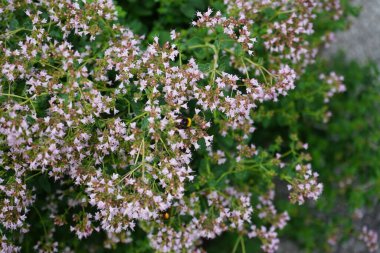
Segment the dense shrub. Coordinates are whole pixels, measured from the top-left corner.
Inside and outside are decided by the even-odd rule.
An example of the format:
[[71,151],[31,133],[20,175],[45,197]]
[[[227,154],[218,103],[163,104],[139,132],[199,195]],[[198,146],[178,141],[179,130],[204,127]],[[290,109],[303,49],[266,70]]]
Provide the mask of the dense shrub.
[[[333,40],[332,31],[346,27],[346,16],[356,11],[344,1],[333,0],[203,1],[69,1],[17,1],[1,1],[0,10],[0,64],[1,68],[0,113],[0,208],[1,251],[48,252],[94,252],[111,251],[153,252],[250,251],[261,248],[265,252],[276,252],[279,242],[278,233],[282,233],[309,249],[318,248],[323,251],[354,233],[372,249],[376,249],[375,232],[366,228],[355,228],[347,214],[345,219],[333,214],[340,205],[348,205],[342,212],[355,213],[376,198],[376,190],[379,186],[376,154],[379,136],[376,130],[378,119],[369,113],[378,107],[378,87],[375,68],[337,64],[331,66],[322,60],[316,60],[319,49]],[[327,228],[321,228],[327,220],[333,220]],[[283,230],[290,218],[294,220]]]
[[[379,109],[380,83],[378,67],[372,63],[362,66],[354,62],[347,63],[341,54],[332,61],[320,60],[315,64],[310,66],[300,80],[296,90],[276,104],[263,110],[256,114],[256,122],[263,122],[264,132],[270,129],[277,135],[285,135],[289,132],[294,133],[309,144],[309,151],[311,155],[313,167],[320,173],[320,181],[324,183],[324,191],[319,200],[314,204],[300,208],[290,205],[283,201],[279,201],[280,205],[287,209],[292,218],[284,233],[288,238],[298,242],[301,249],[320,252],[345,252],[340,248],[345,241],[350,240],[352,244],[359,244],[366,226],[374,233],[379,226],[374,220],[378,199],[379,186],[378,155],[377,157],[380,133],[377,126],[380,119],[378,115],[373,113]],[[324,106],[325,94],[322,89],[317,91],[320,73],[333,69],[344,77],[347,91],[335,97]],[[376,247],[378,241],[375,237],[372,244]],[[328,116],[328,122],[324,124],[326,115]]]

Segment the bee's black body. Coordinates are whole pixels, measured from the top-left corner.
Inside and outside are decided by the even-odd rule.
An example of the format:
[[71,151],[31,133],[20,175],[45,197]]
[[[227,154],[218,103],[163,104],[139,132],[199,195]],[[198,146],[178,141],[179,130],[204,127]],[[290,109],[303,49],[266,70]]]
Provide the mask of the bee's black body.
[[183,117],[177,125],[177,127],[181,129],[185,129],[191,127],[192,123],[192,122],[191,118],[188,117],[184,117],[184,119]]

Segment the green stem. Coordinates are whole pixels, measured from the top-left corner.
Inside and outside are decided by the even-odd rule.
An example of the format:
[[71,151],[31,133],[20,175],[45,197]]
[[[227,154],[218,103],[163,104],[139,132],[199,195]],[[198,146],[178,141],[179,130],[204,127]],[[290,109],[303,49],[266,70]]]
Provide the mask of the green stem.
[[212,73],[211,77],[210,84],[213,84],[215,80],[215,77],[217,69],[219,56],[219,52],[215,46],[210,44],[206,44],[214,51],[214,55],[213,59],[214,59],[213,65],[213,69],[211,75]]
[[191,49],[200,48],[205,48],[209,47],[210,44],[200,44],[196,45],[190,46],[187,48]]
[[47,233],[46,227],[41,215],[38,209],[33,205],[33,207],[35,210],[40,219],[41,224],[43,228],[45,236],[47,237],[48,234]]
[[0,96],[5,96],[18,98],[26,100],[28,100],[31,98],[19,96],[14,94],[10,94],[0,93]]
[[244,61],[244,58],[242,58],[242,62],[246,72],[246,75],[247,79],[251,79],[250,78],[247,67]]
[[135,117],[128,121],[126,122],[129,123],[133,122],[142,117],[143,117],[149,113],[147,112],[145,112]]
[[245,245],[244,238],[245,237],[241,237],[240,243],[241,242],[242,253],[246,253]]
[[236,241],[232,251],[232,253],[235,253],[238,247],[239,243],[240,242],[242,237],[240,236],[239,236]]
[[171,154],[168,149],[165,143],[160,136],[160,141],[161,141],[166,151],[169,155]]
[[231,174],[247,171],[253,170],[258,167],[253,166],[251,167],[247,167],[240,169],[230,170],[225,172],[217,179],[216,183],[218,184],[222,179],[230,174]]
[[18,28],[20,29],[13,30],[5,33],[0,36],[4,38],[10,35],[16,34],[17,33],[21,31],[28,31],[32,32],[32,30],[24,28]]
[[210,48],[214,52],[213,63],[213,68],[211,74],[210,84],[214,83],[216,73],[217,69],[216,70],[218,63],[217,65],[219,58],[219,53],[218,49],[214,45],[207,43],[205,44],[201,44],[190,46],[189,45],[189,49],[204,48]]
[[141,150],[143,145],[144,139],[143,139],[140,145],[136,158],[134,163],[136,166],[139,157],[140,155]]
[[36,176],[40,175],[41,173],[42,175],[42,171],[41,171],[37,172],[37,173],[32,175],[25,179],[25,181],[27,181],[35,177]]

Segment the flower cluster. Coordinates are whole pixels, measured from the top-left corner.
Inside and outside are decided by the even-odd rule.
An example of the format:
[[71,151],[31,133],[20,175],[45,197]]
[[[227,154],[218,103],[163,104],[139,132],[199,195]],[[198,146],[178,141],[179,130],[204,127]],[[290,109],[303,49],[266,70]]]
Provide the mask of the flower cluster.
[[[37,3],[28,0],[0,2],[1,26],[5,32],[0,37],[0,227],[2,252],[20,251],[8,238],[21,242],[32,225],[26,222],[32,206],[41,217],[40,210],[49,215],[45,220],[41,218],[45,232],[33,247],[38,252],[69,251],[69,246],[56,243],[56,228],[65,229],[80,239],[102,232],[105,236],[104,246],[109,249],[119,243],[130,243],[132,231],[138,226],[148,235],[150,247],[160,252],[185,251],[201,251],[202,239],[212,239],[227,231],[260,238],[265,252],[274,252],[278,246],[277,230],[284,227],[289,218],[286,212],[278,214],[273,203],[273,191],[259,198],[256,208],[259,222],[272,224],[268,230],[264,225],[258,230],[252,220],[254,203],[251,190],[222,179],[236,172],[234,168],[253,171],[267,163],[276,168],[285,166],[276,154],[264,152],[260,161],[253,160],[261,154],[251,140],[255,127],[251,116],[255,109],[265,102],[275,102],[293,90],[302,65],[309,64],[316,51],[308,44],[307,36],[313,33],[312,20],[320,8],[311,1],[296,1],[289,5],[281,1],[226,1],[227,13],[209,11],[196,14],[194,32],[206,30],[213,39],[197,45],[178,47],[179,42],[186,41],[186,34],[172,32],[171,41],[163,41],[156,37],[150,42],[118,23],[115,4],[109,0],[94,1],[70,0],[62,2],[42,0]],[[323,186],[317,182],[318,174],[312,172],[309,165],[298,165],[295,176],[291,179],[291,201],[301,204],[307,199],[318,199]],[[269,61],[263,64],[255,55],[256,38],[252,36],[255,26],[261,23],[260,13],[269,7],[287,16],[279,21],[269,22],[262,43]],[[198,158],[207,162],[209,178],[215,179],[213,184],[204,183],[198,176],[201,170],[197,163]],[[39,188],[45,188],[48,203],[40,209],[39,200],[45,199]],[[228,137],[234,145],[228,149],[221,140]],[[197,57],[196,50],[206,50],[207,58]],[[221,59],[226,57],[232,60],[221,69]],[[230,167],[228,171],[218,173],[217,168],[224,165]],[[341,79],[330,76],[332,86]],[[227,36],[231,44],[220,46]],[[12,29],[16,19],[21,28]],[[225,35],[219,42],[219,31]]]
[[274,228],[283,229],[290,218],[287,212],[285,211],[284,213],[278,214],[273,203],[275,195],[274,191],[270,190],[268,193],[259,197],[259,204],[255,205],[258,213],[258,217],[263,220],[267,222],[271,223]]
[[262,226],[258,228],[254,225],[253,225],[250,232],[248,233],[248,237],[251,238],[257,237],[261,239],[263,243],[261,247],[261,249],[265,252],[269,253],[273,253],[277,251],[279,247],[280,240],[278,238],[278,234],[275,230],[275,227],[270,227],[269,230],[266,226]]
[[276,229],[280,230],[284,228],[287,222],[290,218],[286,210],[284,213],[278,214],[275,208],[273,203],[274,197],[274,191],[270,190],[267,194],[259,197],[259,203],[256,207],[258,214],[258,218],[270,224],[270,227],[262,226],[259,229],[256,225],[252,225],[247,235],[250,238],[258,237],[262,241],[262,245],[261,247],[263,251],[268,253],[272,253],[278,250],[279,244],[278,234]]
[[208,28],[214,30],[219,26],[223,28],[223,33],[227,35],[232,39],[240,44],[243,48],[243,49],[247,51],[249,55],[254,54],[252,50],[256,39],[251,36],[250,27],[252,20],[248,20],[243,17],[239,17],[239,20],[232,17],[227,18],[222,16],[221,12],[219,11],[212,17],[212,9],[208,9],[208,11],[202,14],[201,12],[197,12],[198,19],[192,23],[195,26]]
[[345,92],[346,91],[346,87],[343,82],[345,77],[337,75],[335,72],[332,72],[327,75],[322,74],[319,76],[320,80],[325,82],[328,84],[329,88],[328,92],[325,95],[324,102],[327,103],[331,100],[329,99],[335,95],[333,94]]
[[[239,0],[237,1],[225,0],[228,12],[244,19],[250,19],[255,20],[260,14],[260,9],[267,8],[272,8],[276,9],[275,15],[283,17],[278,21],[273,22],[271,16],[264,25],[266,28],[266,34],[263,36],[265,48],[271,53],[270,56],[272,62],[277,62],[285,60],[297,64],[302,68],[308,64],[313,63],[319,49],[311,45],[308,39],[314,32],[314,26],[313,22],[320,12],[327,11],[324,15],[333,15],[333,19],[338,20],[343,14],[342,8],[339,0],[320,0],[292,1],[286,2],[278,0],[262,1],[249,1]],[[320,39],[326,40],[328,34]]]
[[251,223],[251,217],[253,210],[250,200],[251,196],[245,193],[239,192],[232,188],[227,188],[224,193],[211,192],[207,194],[203,194],[207,202],[208,209],[202,210],[199,197],[192,197],[188,199],[180,201],[178,205],[174,205],[170,213],[175,216],[182,216],[188,219],[189,223],[185,223],[177,231],[163,222],[159,221],[152,232],[148,235],[151,241],[151,246],[155,249],[161,252],[174,252],[183,249],[190,252],[202,252],[198,246],[200,246],[202,238],[212,239],[226,231],[243,231],[246,225]]
[[21,247],[17,246],[14,245],[12,241],[11,241],[4,235],[3,237],[2,235],[0,242],[1,250],[6,253],[20,252],[21,251]]
[[359,236],[359,239],[363,241],[366,245],[368,249],[369,252],[375,252],[379,249],[378,240],[378,233],[373,230],[369,229],[365,226],[364,226]]
[[294,203],[298,203],[300,205],[304,203],[305,199],[312,199],[316,200],[321,194],[323,189],[323,185],[318,182],[318,172],[313,172],[311,168],[311,164],[303,165],[298,164],[295,169],[296,171],[296,176],[292,179],[291,183],[287,186],[290,193],[290,201]]

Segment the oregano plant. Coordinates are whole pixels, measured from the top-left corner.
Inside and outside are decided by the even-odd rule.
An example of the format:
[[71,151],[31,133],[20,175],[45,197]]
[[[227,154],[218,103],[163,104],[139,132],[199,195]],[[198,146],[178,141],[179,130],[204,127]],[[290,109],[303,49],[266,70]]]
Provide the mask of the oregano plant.
[[[333,41],[333,31],[344,27],[351,7],[343,0],[255,0],[195,1],[191,3],[174,3],[168,0],[155,1],[160,5],[157,13],[141,8],[158,8],[153,1],[143,1],[140,7],[107,0],[77,0],[55,1],[8,0],[0,2],[0,104],[0,228],[2,252],[100,252],[104,251],[159,252],[203,252],[211,249],[212,240],[228,234],[233,234],[228,251],[247,251],[246,247],[260,248],[264,252],[275,252],[279,246],[279,235],[292,217],[285,206],[275,204],[277,199],[291,204],[292,210],[306,203],[316,203],[325,188],[312,164],[312,148],[298,131],[299,124],[290,124],[282,131],[272,131],[269,126],[277,117],[275,107],[290,94],[304,94],[299,86],[310,71],[310,66],[316,66],[319,50]],[[333,115],[327,107],[335,95],[346,91],[344,77],[328,69],[312,75],[316,80],[313,88],[320,101],[299,109],[320,124],[326,124]],[[292,122],[295,113],[286,118],[292,103],[278,109],[285,122]],[[171,4],[186,14],[184,21],[170,8]],[[139,17],[161,15],[157,24]],[[129,11],[128,6],[134,6],[135,12]]]

